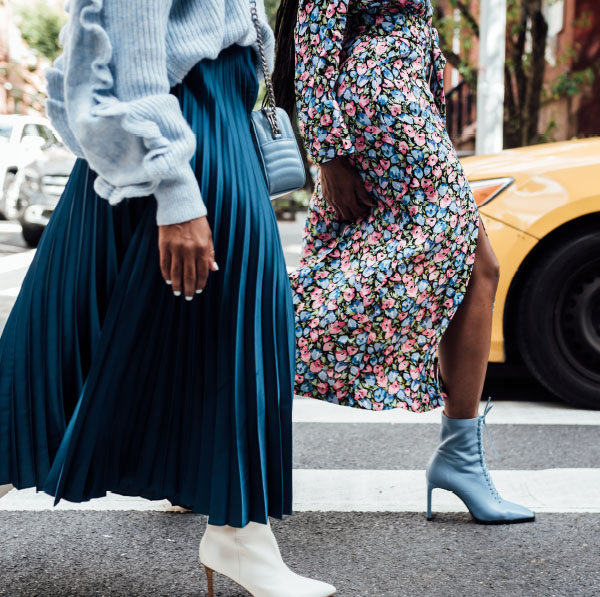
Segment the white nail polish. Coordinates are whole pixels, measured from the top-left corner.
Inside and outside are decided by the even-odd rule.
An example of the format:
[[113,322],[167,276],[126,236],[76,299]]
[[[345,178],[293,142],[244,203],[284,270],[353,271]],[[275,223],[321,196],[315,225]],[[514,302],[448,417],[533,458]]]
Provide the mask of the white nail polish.
[[201,294],[203,291],[203,289],[198,289],[194,292],[197,294]]
[[173,291],[174,296],[179,297],[181,295],[181,291]]
[[219,267],[217,263],[215,261],[213,264],[213,267],[215,271],[219,271]]
[[166,284],[168,285],[172,285],[172,281],[170,280],[166,280]]
[[189,301],[193,300],[193,296],[186,296],[185,299],[187,301]]

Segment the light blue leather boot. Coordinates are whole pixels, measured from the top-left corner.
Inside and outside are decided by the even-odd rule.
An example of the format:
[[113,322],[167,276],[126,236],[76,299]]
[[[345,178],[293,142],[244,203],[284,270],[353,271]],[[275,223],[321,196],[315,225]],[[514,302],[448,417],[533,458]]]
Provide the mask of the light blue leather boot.
[[498,493],[493,483],[486,465],[483,443],[483,428],[486,424],[486,417],[492,407],[489,400],[483,415],[472,419],[452,419],[442,414],[441,443],[430,459],[426,471],[428,491],[427,496],[427,519],[432,520],[431,505],[432,492],[436,487],[455,493],[465,504],[476,521],[485,524],[502,524],[528,522],[535,520],[535,514],[525,507],[503,500]]

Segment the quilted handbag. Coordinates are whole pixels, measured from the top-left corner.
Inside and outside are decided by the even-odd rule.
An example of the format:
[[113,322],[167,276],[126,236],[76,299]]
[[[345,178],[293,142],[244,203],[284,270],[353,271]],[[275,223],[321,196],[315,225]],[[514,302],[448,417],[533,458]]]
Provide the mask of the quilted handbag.
[[304,187],[306,181],[304,164],[298,146],[291,122],[286,112],[276,106],[272,82],[265,56],[262,35],[255,0],[251,0],[251,9],[253,22],[256,29],[258,43],[267,96],[267,105],[261,109],[253,111],[251,115],[251,128],[255,144],[270,195],[273,199]]

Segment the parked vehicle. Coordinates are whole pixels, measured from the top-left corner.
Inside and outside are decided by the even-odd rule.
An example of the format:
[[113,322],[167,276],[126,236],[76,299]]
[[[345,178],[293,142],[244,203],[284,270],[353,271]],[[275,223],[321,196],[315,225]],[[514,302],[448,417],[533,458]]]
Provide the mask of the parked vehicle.
[[490,362],[522,362],[539,382],[561,399],[580,406],[600,409],[600,185],[600,138],[534,146],[502,152],[498,155],[465,157],[463,163],[473,189],[485,227],[500,263],[500,282],[495,306]]
[[49,121],[42,117],[26,115],[0,115],[0,216],[7,218],[13,218],[17,215],[15,210],[17,201],[20,172],[23,167],[39,156],[43,147],[50,143],[57,143],[58,139]]
[[23,168],[18,191],[18,197],[16,205],[17,218],[21,224],[23,237],[27,244],[33,248],[37,245],[51,215],[63,192],[76,158],[65,146],[58,142],[46,145],[37,158]]

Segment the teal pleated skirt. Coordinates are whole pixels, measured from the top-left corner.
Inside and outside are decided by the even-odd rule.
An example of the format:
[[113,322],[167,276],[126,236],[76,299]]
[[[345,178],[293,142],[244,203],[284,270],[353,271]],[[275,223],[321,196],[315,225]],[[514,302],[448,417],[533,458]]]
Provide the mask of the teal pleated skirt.
[[291,420],[294,360],[293,311],[290,288],[276,221],[248,126],[258,87],[251,50],[235,46],[222,52],[218,59],[201,61],[172,92],[179,98],[182,110],[198,141],[194,167],[211,224],[219,272],[211,273],[205,292],[190,302],[175,297],[160,275],[155,200],[151,197],[131,199],[113,207],[93,192],[94,174],[83,159],[78,160],[43,237],[0,340],[0,484],[13,483],[17,488],[36,487],[60,499],[78,502],[106,495],[107,491],[169,501],[208,515],[210,524],[240,526],[292,513],[292,455]]

